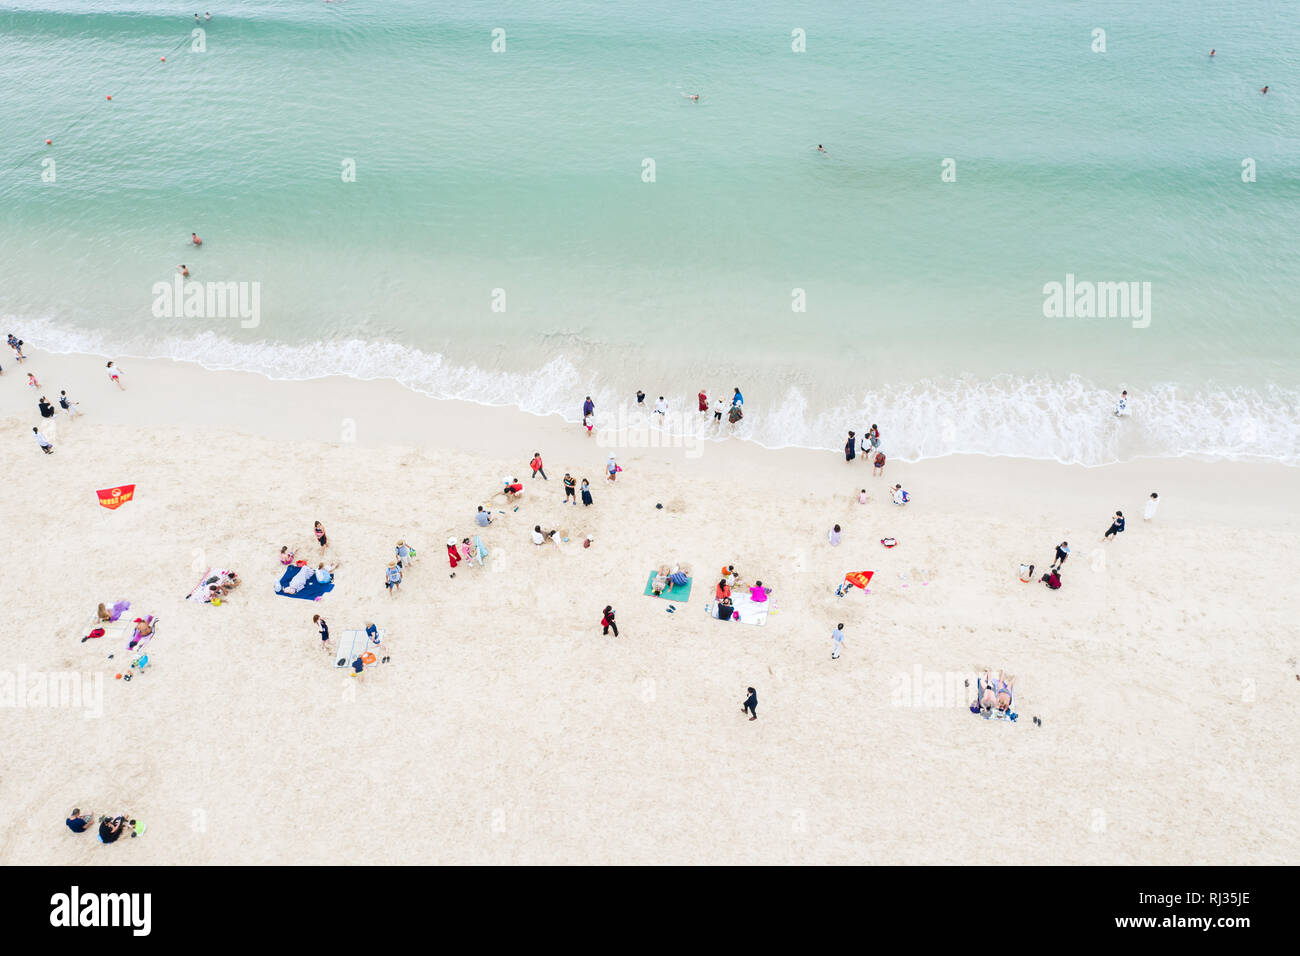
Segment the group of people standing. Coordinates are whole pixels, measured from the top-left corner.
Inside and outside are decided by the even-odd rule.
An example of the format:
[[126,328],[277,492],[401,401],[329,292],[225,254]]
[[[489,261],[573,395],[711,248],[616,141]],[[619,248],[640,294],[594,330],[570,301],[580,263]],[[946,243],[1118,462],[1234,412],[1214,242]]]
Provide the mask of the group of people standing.
[[882,475],[886,457],[880,449],[880,433],[877,425],[873,423],[870,428],[859,440],[855,431],[850,430],[844,448],[845,460],[850,463],[854,461],[860,449],[864,458],[874,455],[872,462],[875,476]]

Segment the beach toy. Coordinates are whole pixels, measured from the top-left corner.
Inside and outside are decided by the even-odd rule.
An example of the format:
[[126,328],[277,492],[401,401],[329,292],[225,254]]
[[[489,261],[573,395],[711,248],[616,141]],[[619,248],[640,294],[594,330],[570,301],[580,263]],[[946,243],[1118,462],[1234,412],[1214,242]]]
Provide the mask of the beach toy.
[[223,603],[219,597],[214,597],[210,603],[214,606],[219,606]]
[[894,548],[897,544],[896,539],[892,537],[881,538],[880,543],[887,548]]
[[657,510],[661,510],[664,508],[663,507],[662,503],[656,503],[656,506],[655,506]]
[[361,657],[362,662],[367,665],[375,663],[376,659],[375,655],[367,650]]
[[320,602],[322,599],[323,595],[319,595],[314,598],[315,603],[316,602]]
[[115,675],[115,679],[122,679],[123,675],[120,673],[116,673]]

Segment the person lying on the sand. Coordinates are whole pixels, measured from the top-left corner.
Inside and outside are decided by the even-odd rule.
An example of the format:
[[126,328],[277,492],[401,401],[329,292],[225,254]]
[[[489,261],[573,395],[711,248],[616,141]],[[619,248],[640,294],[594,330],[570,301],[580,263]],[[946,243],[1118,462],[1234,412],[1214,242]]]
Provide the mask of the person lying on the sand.
[[309,584],[315,573],[315,570],[304,564],[297,572],[291,580],[289,584],[284,588],[284,592],[288,594],[297,594]]
[[671,590],[673,585],[670,578],[670,568],[665,564],[658,567],[652,586],[652,592],[654,596],[662,596],[665,590]]
[[994,682],[994,687],[997,708],[1000,713],[1007,713],[1010,709],[1013,697],[1013,692],[1015,680],[1014,676],[1008,676],[1000,671],[999,679]]
[[669,574],[669,581],[672,586],[685,586],[690,583],[691,573],[690,565],[679,564],[675,564]]

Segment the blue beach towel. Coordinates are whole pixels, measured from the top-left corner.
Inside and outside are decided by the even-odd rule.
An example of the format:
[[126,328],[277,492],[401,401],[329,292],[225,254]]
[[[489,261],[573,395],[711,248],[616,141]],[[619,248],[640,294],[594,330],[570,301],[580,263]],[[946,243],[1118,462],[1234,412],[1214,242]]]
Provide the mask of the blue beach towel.
[[287,597],[314,600],[318,597],[333,590],[334,586],[333,580],[327,584],[321,584],[315,580],[314,575],[306,586],[296,594],[289,594],[283,590],[289,585],[293,578],[301,569],[295,566],[289,566],[285,571],[276,589],[277,594]]

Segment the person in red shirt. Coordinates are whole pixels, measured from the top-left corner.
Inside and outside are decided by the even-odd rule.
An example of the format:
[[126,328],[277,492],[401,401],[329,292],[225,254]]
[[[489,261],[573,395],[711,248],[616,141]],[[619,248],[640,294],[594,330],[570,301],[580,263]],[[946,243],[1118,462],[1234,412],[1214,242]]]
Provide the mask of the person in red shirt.
[[530,463],[532,469],[533,477],[536,478],[539,474],[545,480],[549,480],[545,474],[543,466],[543,462],[539,452],[535,452],[533,458]]
[[705,390],[702,388],[698,394],[698,410],[702,413],[707,413],[709,409],[707,394]]

